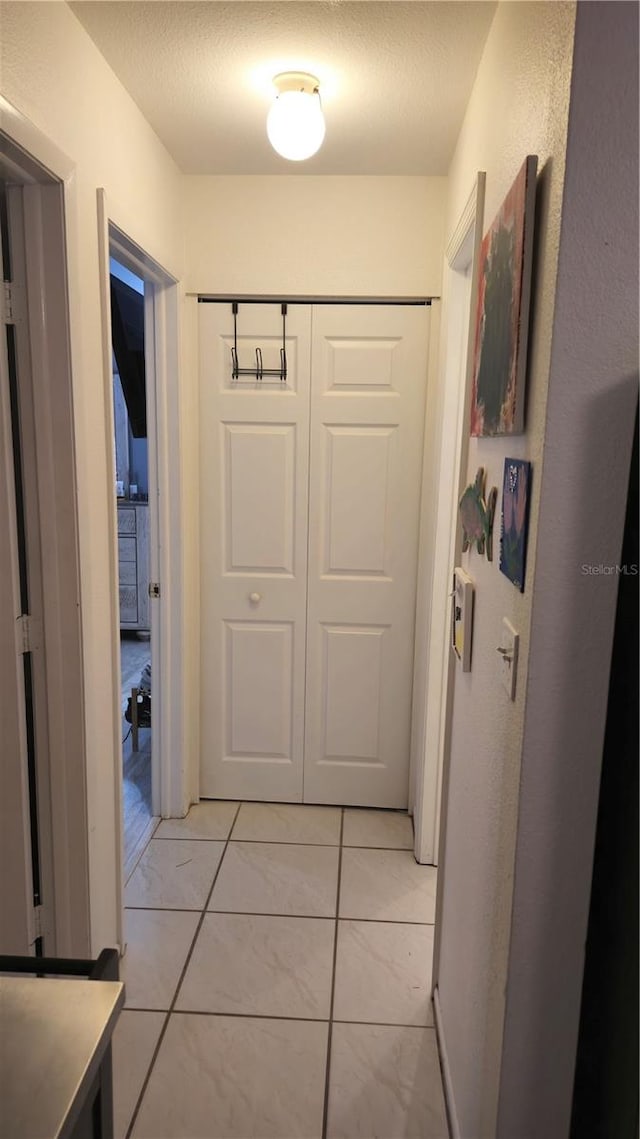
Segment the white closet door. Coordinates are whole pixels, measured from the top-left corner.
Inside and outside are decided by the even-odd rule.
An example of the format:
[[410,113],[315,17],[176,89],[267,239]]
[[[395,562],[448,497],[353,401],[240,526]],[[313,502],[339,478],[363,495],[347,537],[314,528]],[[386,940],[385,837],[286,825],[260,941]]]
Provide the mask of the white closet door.
[[[201,591],[202,645],[201,796],[297,802],[302,799],[307,558],[310,343],[311,307],[290,305],[286,320],[287,380],[245,377],[232,380],[233,315],[230,304],[200,304],[200,381]],[[278,304],[240,304],[238,315],[238,361],[241,368],[255,365],[255,347],[261,348],[264,369],[279,367],[283,317]]]
[[428,309],[424,307],[364,306],[315,306],[313,313],[306,723],[304,801],[402,808],[407,807],[413,660],[417,549],[427,357]]

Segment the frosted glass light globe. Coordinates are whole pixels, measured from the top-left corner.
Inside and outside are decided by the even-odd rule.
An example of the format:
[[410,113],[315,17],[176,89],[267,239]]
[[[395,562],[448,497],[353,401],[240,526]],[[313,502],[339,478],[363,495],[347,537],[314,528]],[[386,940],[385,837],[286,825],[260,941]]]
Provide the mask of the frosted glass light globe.
[[273,148],[284,158],[294,161],[305,160],[317,152],[323,141],[325,134],[325,124],[319,97],[317,91],[311,93],[300,90],[284,90],[279,93],[269,112],[267,119],[267,134]]

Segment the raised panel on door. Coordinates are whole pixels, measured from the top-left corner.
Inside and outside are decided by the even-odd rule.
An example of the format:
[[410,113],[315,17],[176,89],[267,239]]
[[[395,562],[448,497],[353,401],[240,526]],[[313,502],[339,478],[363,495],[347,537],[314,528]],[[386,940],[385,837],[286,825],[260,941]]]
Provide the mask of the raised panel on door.
[[367,766],[380,763],[380,718],[371,711],[380,708],[383,691],[383,639],[387,631],[386,627],[344,625],[322,626],[324,691],[322,759],[327,762],[347,760]]
[[427,357],[428,309],[417,306],[317,306],[313,312],[306,721],[304,797],[306,801],[389,807],[407,807],[417,551]]
[[227,666],[224,673],[226,686],[225,697],[226,712],[224,762],[235,760],[269,759],[289,764],[292,756],[293,694],[293,624],[246,622],[227,622],[225,628]]
[[294,530],[296,439],[295,424],[276,425],[223,423],[225,465],[223,478],[225,567],[227,573],[258,573],[293,574]]
[[388,515],[391,447],[394,426],[374,427],[357,425],[349,426],[325,425],[321,459],[326,473],[326,496],[324,518],[324,559],[323,576],[348,575],[380,575],[385,573],[385,562],[390,552]]
[[[232,376],[233,317],[230,303],[200,305],[200,444],[202,747],[201,796],[295,802],[302,800],[307,563],[310,342],[310,306],[290,306],[286,318],[287,379]],[[282,342],[282,316],[279,304],[240,304],[237,319],[237,347],[239,368],[250,367],[260,347],[264,369],[278,367]]]

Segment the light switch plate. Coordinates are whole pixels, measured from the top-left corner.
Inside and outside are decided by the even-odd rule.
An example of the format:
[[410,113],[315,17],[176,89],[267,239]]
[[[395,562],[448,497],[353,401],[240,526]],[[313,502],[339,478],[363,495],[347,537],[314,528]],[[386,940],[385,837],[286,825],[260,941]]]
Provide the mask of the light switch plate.
[[502,684],[511,700],[515,699],[519,641],[519,635],[508,620],[503,617],[501,643],[497,650],[501,657],[500,666]]

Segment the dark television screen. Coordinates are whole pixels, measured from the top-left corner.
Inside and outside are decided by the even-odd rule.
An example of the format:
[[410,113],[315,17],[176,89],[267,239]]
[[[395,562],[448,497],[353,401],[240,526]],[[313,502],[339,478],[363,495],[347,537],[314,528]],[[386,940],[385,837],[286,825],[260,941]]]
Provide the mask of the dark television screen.
[[115,276],[111,275],[112,345],[127,407],[132,433],[135,438],[147,437],[144,343],[144,296]]

